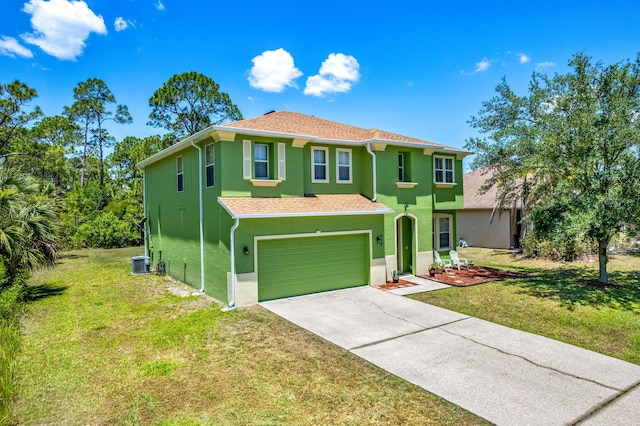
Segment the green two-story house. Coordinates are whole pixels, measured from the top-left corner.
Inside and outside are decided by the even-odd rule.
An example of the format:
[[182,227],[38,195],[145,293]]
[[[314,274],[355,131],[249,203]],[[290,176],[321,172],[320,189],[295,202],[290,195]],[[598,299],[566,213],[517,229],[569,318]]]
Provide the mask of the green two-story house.
[[375,129],[364,129],[293,112],[279,111],[251,119],[210,127],[183,140],[138,164],[144,171],[144,206],[146,221],[146,250],[154,265],[162,261],[170,275],[234,307],[252,305],[264,300],[356,286],[383,284],[394,272],[424,274],[431,263],[433,250],[448,250],[455,246],[456,209],[463,208],[462,159],[468,151]]

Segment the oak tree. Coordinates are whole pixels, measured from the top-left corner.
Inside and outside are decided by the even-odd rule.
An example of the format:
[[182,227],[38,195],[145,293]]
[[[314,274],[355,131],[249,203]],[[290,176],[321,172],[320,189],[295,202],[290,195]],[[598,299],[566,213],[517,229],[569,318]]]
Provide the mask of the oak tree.
[[595,63],[585,54],[577,54],[569,62],[571,70],[568,74],[550,76],[534,73],[526,96],[516,96],[504,80],[498,88],[496,97],[484,103],[479,115],[471,119],[471,124],[487,137],[469,139],[466,147],[478,154],[473,167],[485,166],[497,172],[497,177],[491,184],[513,185],[517,180],[526,177],[536,184],[530,189],[531,213],[544,211],[553,215],[557,220],[551,221],[547,230],[560,234],[577,233],[597,244],[599,261],[599,282],[608,284],[607,249],[612,237],[623,229],[634,233],[640,224],[640,198],[637,193],[640,186],[640,53],[635,61],[625,61],[606,66],[599,62]]

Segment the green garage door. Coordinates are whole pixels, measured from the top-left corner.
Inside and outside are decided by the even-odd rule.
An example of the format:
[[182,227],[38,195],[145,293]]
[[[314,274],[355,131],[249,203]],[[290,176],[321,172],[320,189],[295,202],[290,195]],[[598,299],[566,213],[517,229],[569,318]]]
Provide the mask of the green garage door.
[[368,234],[356,234],[352,235],[324,236],[258,241],[258,296],[260,301],[357,286],[367,285],[369,280],[369,253]]

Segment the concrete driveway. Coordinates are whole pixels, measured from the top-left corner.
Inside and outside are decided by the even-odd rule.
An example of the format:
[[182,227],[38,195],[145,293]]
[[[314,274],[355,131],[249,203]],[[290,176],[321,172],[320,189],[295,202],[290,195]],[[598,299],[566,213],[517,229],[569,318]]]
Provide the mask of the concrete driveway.
[[512,329],[369,287],[349,289],[260,303],[263,307],[382,368],[494,423],[502,425],[558,425],[562,424],[629,425],[640,423],[640,366],[546,338]]

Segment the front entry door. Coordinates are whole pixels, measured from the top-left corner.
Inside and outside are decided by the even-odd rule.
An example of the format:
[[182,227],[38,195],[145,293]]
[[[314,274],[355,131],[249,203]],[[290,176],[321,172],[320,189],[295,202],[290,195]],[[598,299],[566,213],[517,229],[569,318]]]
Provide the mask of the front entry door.
[[403,216],[397,219],[397,245],[396,249],[397,255],[397,261],[398,271],[404,273],[412,273],[412,243],[413,239],[412,230],[412,220],[407,216]]

